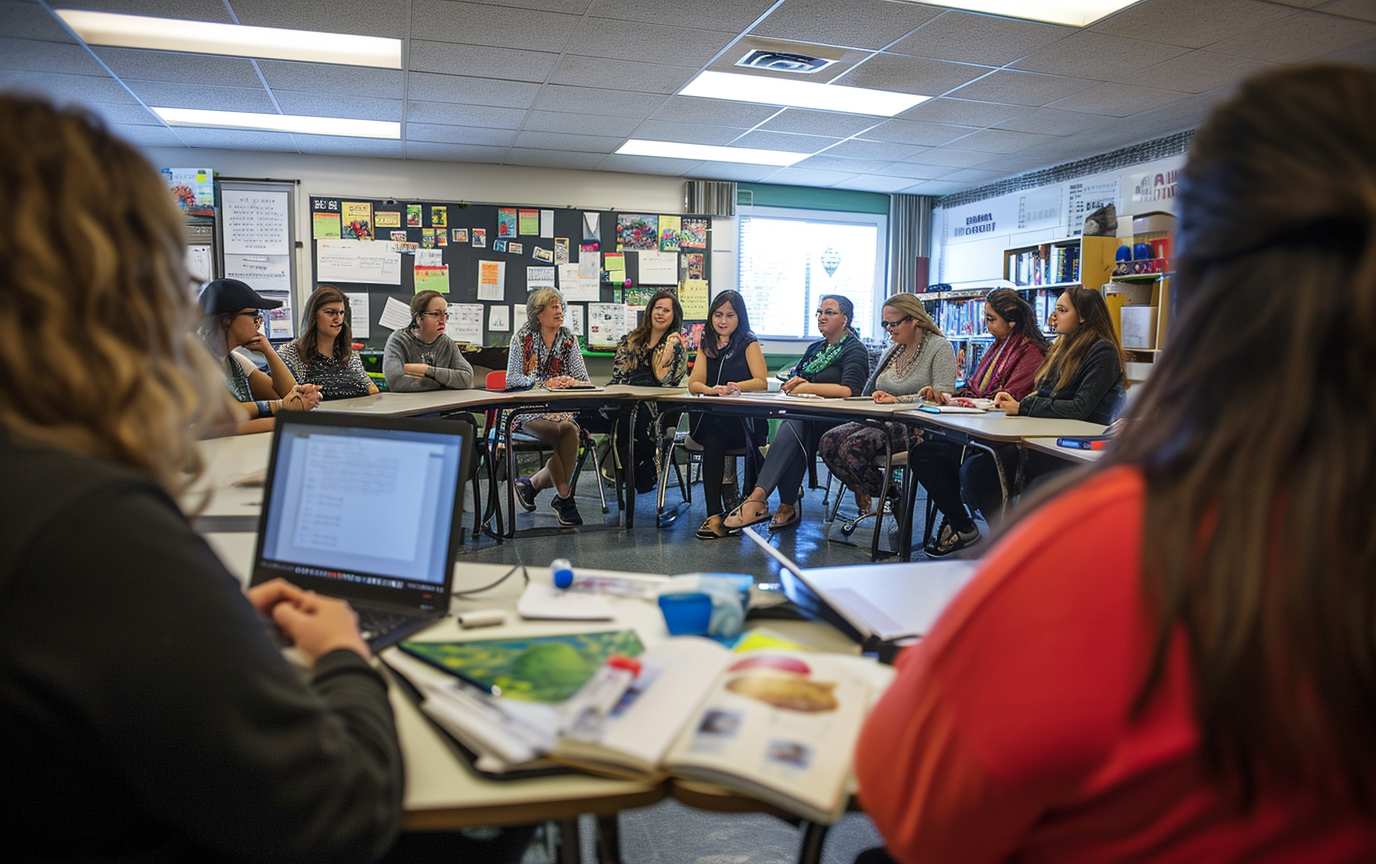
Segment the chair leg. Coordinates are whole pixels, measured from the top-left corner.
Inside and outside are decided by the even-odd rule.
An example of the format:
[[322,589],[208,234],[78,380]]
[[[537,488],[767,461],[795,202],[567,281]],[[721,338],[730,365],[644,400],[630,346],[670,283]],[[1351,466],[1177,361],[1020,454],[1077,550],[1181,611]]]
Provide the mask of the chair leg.
[[883,477],[879,498],[873,502],[875,517],[871,548],[871,561],[876,562],[879,557],[879,543],[884,523],[884,509],[887,499],[887,494],[890,487],[892,476],[892,446],[886,446]]
[[[600,459],[596,446],[590,434],[585,431],[581,432],[583,443],[582,453],[581,453],[570,482],[571,492],[572,493],[576,479],[581,473],[585,461],[591,454],[603,514],[609,513],[609,509],[602,477]],[[612,458],[615,458],[613,449]]]

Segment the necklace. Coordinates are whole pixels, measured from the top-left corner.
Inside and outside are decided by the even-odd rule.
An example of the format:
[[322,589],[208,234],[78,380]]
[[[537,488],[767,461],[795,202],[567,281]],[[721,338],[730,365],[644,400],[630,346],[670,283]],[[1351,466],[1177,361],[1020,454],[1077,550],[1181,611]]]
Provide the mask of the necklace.
[[906,345],[899,346],[890,362],[893,376],[899,380],[905,379],[916,366],[916,362],[920,356],[927,340],[925,336],[917,345],[916,350],[910,353]]

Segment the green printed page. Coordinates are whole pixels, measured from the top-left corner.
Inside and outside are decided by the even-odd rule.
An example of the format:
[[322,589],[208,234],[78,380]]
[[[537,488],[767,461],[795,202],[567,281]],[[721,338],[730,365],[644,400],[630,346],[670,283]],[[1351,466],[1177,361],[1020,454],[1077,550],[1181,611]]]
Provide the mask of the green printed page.
[[399,646],[406,652],[462,679],[498,691],[501,697],[543,703],[559,703],[570,697],[614,654],[637,656],[646,650],[633,630],[456,642],[403,641]]

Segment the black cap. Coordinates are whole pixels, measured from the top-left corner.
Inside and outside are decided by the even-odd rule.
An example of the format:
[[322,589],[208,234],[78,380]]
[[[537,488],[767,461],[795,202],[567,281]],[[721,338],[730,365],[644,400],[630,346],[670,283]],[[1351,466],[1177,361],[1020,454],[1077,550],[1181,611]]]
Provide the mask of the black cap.
[[203,313],[209,315],[234,313],[246,308],[263,309],[276,309],[283,305],[282,301],[267,299],[240,280],[232,279],[217,279],[207,284],[201,294],[199,300]]

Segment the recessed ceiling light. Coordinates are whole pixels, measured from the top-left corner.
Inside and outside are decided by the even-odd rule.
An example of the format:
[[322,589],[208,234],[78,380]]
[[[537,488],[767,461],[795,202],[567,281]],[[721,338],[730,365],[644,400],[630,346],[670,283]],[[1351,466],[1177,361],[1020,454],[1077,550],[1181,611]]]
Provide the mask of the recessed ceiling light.
[[763,76],[703,71],[681,91],[682,95],[819,110],[886,116],[892,117],[932,97],[927,96],[840,85],[781,79]]
[[1141,0],[903,0],[903,2],[920,2],[924,5],[935,5],[991,14],[996,16],[1039,21],[1082,28]]
[[153,107],[152,110],[171,126],[258,130],[318,135],[395,139],[400,139],[400,123],[396,122],[290,115]]
[[807,158],[812,154],[756,149],[694,144],[638,139],[630,139],[617,150],[616,154],[728,162],[771,165],[785,167]]
[[59,8],[56,12],[87,44],[180,52],[401,69],[401,40],[387,38],[129,15]]

